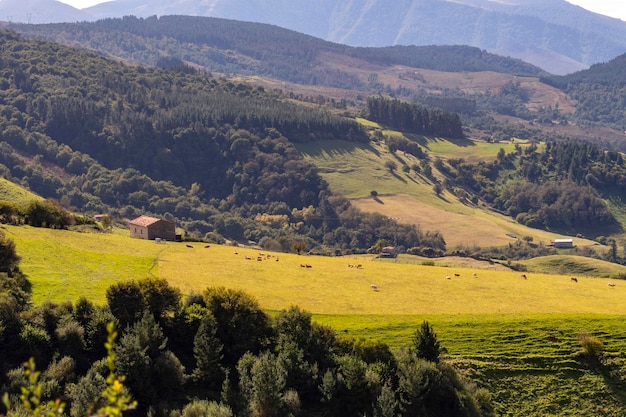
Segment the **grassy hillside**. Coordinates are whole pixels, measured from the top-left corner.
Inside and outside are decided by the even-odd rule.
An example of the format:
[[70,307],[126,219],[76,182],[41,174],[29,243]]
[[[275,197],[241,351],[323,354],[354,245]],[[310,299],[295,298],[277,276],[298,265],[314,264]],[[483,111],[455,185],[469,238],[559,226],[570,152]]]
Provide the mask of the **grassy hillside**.
[[[569,275],[529,273],[524,280],[518,272],[489,269],[487,264],[462,264],[460,260],[426,266],[407,256],[399,262],[377,262],[369,256],[321,257],[265,252],[261,255],[257,249],[217,245],[170,243],[160,245],[150,241],[131,239],[123,229],[111,234],[82,233],[26,227],[4,226],[3,231],[16,242],[22,268],[31,280],[34,303],[74,301],[82,295],[102,304],[106,287],[117,281],[154,275],[163,277],[185,293],[198,292],[209,286],[223,286],[241,289],[256,297],[264,308],[275,311],[295,305],[312,312],[316,321],[331,326],[341,335],[383,340],[396,350],[409,346],[413,331],[425,319],[432,324],[446,350],[446,358],[492,392],[497,415],[516,416],[521,408],[529,416],[562,415],[582,416],[617,415],[626,403],[615,390],[622,381],[613,372],[626,348],[626,285],[607,287],[608,279],[579,275],[579,283],[572,282]],[[577,333],[585,331],[602,338],[608,355],[602,365],[590,365],[581,359]]]
[[528,267],[529,271],[540,272],[549,272],[562,273],[574,275],[612,276],[626,274],[626,266],[586,257],[570,255],[554,255],[550,256],[539,257],[519,262]]
[[5,178],[0,178],[0,200],[4,200],[9,201],[16,203],[23,203],[34,200],[41,199],[41,197],[8,180]]
[[[296,145],[302,155],[319,167],[322,176],[330,184],[332,189],[347,196],[357,208],[369,212],[378,212],[401,222],[416,224],[425,230],[436,230],[443,234],[449,248],[478,246],[482,247],[507,245],[516,241],[511,235],[518,237],[531,236],[536,243],[548,243],[561,235],[527,227],[516,222],[512,219],[479,205],[467,204],[445,190],[439,197],[433,190],[434,183],[426,177],[413,171],[403,172],[402,167],[420,163],[416,157],[398,152],[392,155],[383,144],[361,144],[342,141],[327,142],[321,144],[317,142]],[[454,143],[447,140],[435,138],[417,138],[420,145],[426,149],[432,158],[453,159],[462,158],[476,162],[481,160],[488,161],[494,160],[500,148],[510,153],[515,144],[474,142],[467,140]],[[387,161],[395,161],[399,168],[393,174],[384,166]],[[575,239],[578,246],[594,245],[594,242],[583,239]],[[376,200],[370,194],[374,190],[379,194]],[[400,135],[396,132],[384,132],[385,135]]]
[[[532,314],[567,313],[626,314],[626,286],[607,289],[606,279],[580,276],[578,284],[570,282],[569,275],[528,274],[528,279],[522,279],[519,272],[484,269],[478,264],[471,268],[383,262],[374,262],[372,256],[336,257],[322,257],[263,252],[262,256],[257,249],[215,245],[170,243],[161,246],[151,241],[132,239],[123,233],[113,234],[84,233],[19,226],[4,226],[5,235],[14,240],[22,260],[21,267],[32,283],[34,302],[51,301],[75,301],[80,294],[103,303],[105,289],[117,280],[142,278],[151,275],[163,277],[186,294],[198,292],[210,286],[223,286],[237,288],[252,292],[266,309],[279,310],[295,304],[316,314],[368,314],[399,315],[450,314]],[[342,292],[337,293],[335,285],[341,281]],[[370,284],[375,284],[379,291],[373,291]],[[362,265],[358,269],[348,265]]]

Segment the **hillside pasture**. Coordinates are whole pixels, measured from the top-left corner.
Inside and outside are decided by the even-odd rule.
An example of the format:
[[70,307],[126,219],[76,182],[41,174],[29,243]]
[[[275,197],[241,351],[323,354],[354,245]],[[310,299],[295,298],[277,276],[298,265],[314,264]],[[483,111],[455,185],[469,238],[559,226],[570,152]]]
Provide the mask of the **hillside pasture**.
[[[3,226],[3,232],[16,242],[18,254],[22,257],[21,267],[32,284],[34,303],[75,301],[81,296],[104,304],[106,287],[121,280],[160,276],[186,294],[218,286],[240,289],[256,298],[263,309],[273,312],[296,305],[312,313],[315,322],[332,327],[340,337],[384,341],[395,351],[406,349],[416,328],[426,319],[432,325],[444,349],[444,357],[481,386],[489,388],[497,416],[517,416],[520,409],[529,417],[552,415],[574,416],[619,415],[626,403],[615,390],[620,384],[618,364],[626,347],[626,282],[580,275],[575,283],[569,276],[527,272],[525,280],[519,272],[486,269],[485,263],[463,263],[460,259],[436,260],[436,267],[409,262],[420,259],[376,260],[373,256],[323,257],[268,252],[253,248],[217,245],[197,242],[157,244],[152,241],[132,239],[121,229],[109,234],[40,229],[24,226]],[[599,369],[591,367],[580,355],[579,332],[587,332],[600,338],[604,343],[607,354]]]
[[316,314],[364,314],[387,315],[462,314],[536,314],[563,313],[626,314],[626,284],[611,288],[607,286],[608,280],[581,276],[578,283],[571,283],[569,275],[529,274],[525,280],[519,272],[379,262],[373,262],[373,257],[323,257],[267,252],[258,249],[197,243],[185,244],[170,242],[164,245],[114,234],[100,234],[33,228],[25,226],[5,226],[5,234],[15,241],[18,253],[22,258],[21,266],[32,284],[35,304],[45,301],[75,301],[81,295],[102,303],[106,288],[119,280],[157,276],[162,277],[186,294],[218,286],[240,289],[253,294],[267,310],[279,310],[295,305]]
[[[297,145],[299,152],[318,167],[323,178],[328,181],[332,189],[351,199],[353,205],[363,211],[380,213],[404,223],[418,225],[422,230],[437,231],[443,235],[449,248],[502,246],[517,241],[511,235],[521,238],[527,236],[532,237],[534,242],[548,244],[552,239],[564,237],[561,235],[527,227],[516,222],[509,217],[459,199],[446,190],[438,196],[433,190],[433,181],[412,171],[406,173],[401,170],[402,165],[411,165],[420,161],[415,157],[400,153],[392,154],[381,144],[364,144],[342,141],[325,141],[323,145],[315,142]],[[487,160],[494,159],[499,149],[504,147],[508,151],[513,149],[514,144],[491,144],[469,141],[465,148],[441,139],[432,139],[427,143],[434,151],[430,154],[448,158],[466,158],[471,153],[477,152],[475,158]],[[386,161],[395,161],[399,167],[394,173],[384,167]],[[577,246],[588,246],[596,243],[585,239],[575,239]],[[372,199],[370,192],[376,190],[378,198]]]
[[529,271],[544,273],[549,271],[563,274],[596,276],[600,277],[619,276],[626,276],[626,266],[621,265],[601,260],[581,256],[571,255],[549,255],[551,256],[538,257],[519,262],[526,266]]
[[9,201],[15,203],[21,204],[29,202],[35,200],[42,200],[42,197],[32,193],[24,188],[10,181],[5,178],[0,178],[0,194],[2,200]]
[[65,230],[56,230],[26,226],[3,226],[2,230],[6,236],[15,242],[18,255],[21,257],[20,268],[26,275],[32,286],[32,299],[35,304],[40,304],[46,301],[59,302],[75,302],[81,295],[101,305],[106,302],[105,295],[106,289],[111,285],[122,280],[143,278],[158,275],[159,268],[158,257],[162,248],[152,242],[144,241],[116,234],[94,233],[82,233]]

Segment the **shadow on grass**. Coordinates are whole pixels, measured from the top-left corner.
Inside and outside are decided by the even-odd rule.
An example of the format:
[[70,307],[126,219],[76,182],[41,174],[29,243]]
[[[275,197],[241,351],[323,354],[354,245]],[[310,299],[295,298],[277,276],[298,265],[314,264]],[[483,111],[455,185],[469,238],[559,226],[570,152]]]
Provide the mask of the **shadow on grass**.
[[438,137],[434,138],[421,135],[413,134],[407,134],[406,136],[413,141],[429,150],[429,143],[438,142],[442,142],[446,141],[460,147],[465,147],[476,146],[475,142],[465,137],[463,138],[440,138]]
[[418,183],[411,175],[407,174],[405,176],[411,181],[416,184],[418,184]]
[[334,141],[321,141],[296,144],[296,146],[301,154],[313,157],[321,157],[324,153],[336,156],[340,156],[353,153],[357,150],[361,150],[375,154],[376,156],[380,156],[380,152],[369,144],[356,142],[336,140]]
[[589,367],[591,371],[602,376],[603,380],[611,394],[626,409],[626,380],[623,378],[626,373],[626,364],[623,360],[619,363],[608,362],[604,359],[600,359],[593,357],[585,357],[581,355],[580,360]]
[[391,174],[397,179],[401,181],[406,184],[407,184],[407,181],[403,178],[395,171],[390,171]]

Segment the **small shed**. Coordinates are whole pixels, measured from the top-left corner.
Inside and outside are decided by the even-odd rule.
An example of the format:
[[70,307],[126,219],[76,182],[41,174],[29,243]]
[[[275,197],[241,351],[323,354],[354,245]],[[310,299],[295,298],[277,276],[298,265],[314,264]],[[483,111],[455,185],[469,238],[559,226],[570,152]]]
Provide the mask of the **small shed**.
[[551,245],[556,248],[574,248],[573,239],[555,239],[551,241]]
[[395,246],[387,246],[383,248],[382,249],[379,256],[382,257],[388,257],[393,258],[397,257],[397,250]]
[[134,219],[129,222],[130,233],[131,237],[151,240],[160,239],[171,241],[176,240],[176,230],[175,223],[164,219],[161,219],[143,215]]

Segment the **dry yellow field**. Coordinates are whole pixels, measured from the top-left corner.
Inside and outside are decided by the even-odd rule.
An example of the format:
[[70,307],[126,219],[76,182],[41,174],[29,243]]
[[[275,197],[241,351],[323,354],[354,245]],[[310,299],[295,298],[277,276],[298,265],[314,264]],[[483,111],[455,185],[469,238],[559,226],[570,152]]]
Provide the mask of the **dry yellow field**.
[[[506,234],[511,234],[520,238],[531,235],[533,242],[548,244],[551,240],[562,236],[557,234],[527,227],[516,222],[512,219],[494,212],[487,212],[467,206],[461,206],[456,202],[451,202],[445,207],[441,208],[421,201],[411,195],[403,194],[378,196],[379,203],[370,197],[351,200],[352,205],[365,212],[377,212],[389,217],[398,218],[400,223],[416,224],[424,230],[439,231],[444,236],[448,248],[454,248],[459,246],[474,247],[503,246],[517,241]],[[597,245],[592,241],[576,238],[576,246]]]
[[[250,248],[192,243],[190,248],[183,243],[158,244],[140,239],[132,239],[125,234],[93,234],[26,227],[4,226],[4,233],[16,242],[17,252],[22,258],[21,267],[32,284],[34,302],[53,301],[76,301],[81,295],[103,304],[108,286],[122,280],[161,276],[184,293],[199,292],[208,287],[222,286],[244,290],[256,298],[265,310],[280,310],[294,305],[316,314],[380,314],[384,315],[566,313],[626,314],[626,282],[617,280],[615,288],[607,286],[611,280],[579,276],[578,283],[570,282],[570,276],[527,273],[529,279],[523,279],[518,272],[451,266],[439,266],[375,261],[371,256],[325,257],[263,252]],[[348,265],[362,265],[357,268]]]
[[[255,296],[264,308],[278,310],[294,305],[316,314],[391,314],[406,315],[439,314],[595,313],[602,314],[626,314],[626,284],[609,287],[606,279],[578,277],[578,283],[572,282],[569,276],[538,274],[527,274],[527,280],[520,273],[488,270],[400,264],[373,261],[371,257],[328,257],[300,256],[293,254],[264,253],[259,262],[259,250],[212,245],[208,249],[197,243],[192,249],[181,245],[170,244],[168,250],[160,254],[160,275],[185,293],[198,292],[209,286],[222,286],[244,290]],[[361,268],[349,267],[360,263]],[[301,267],[308,264],[311,268]]]

